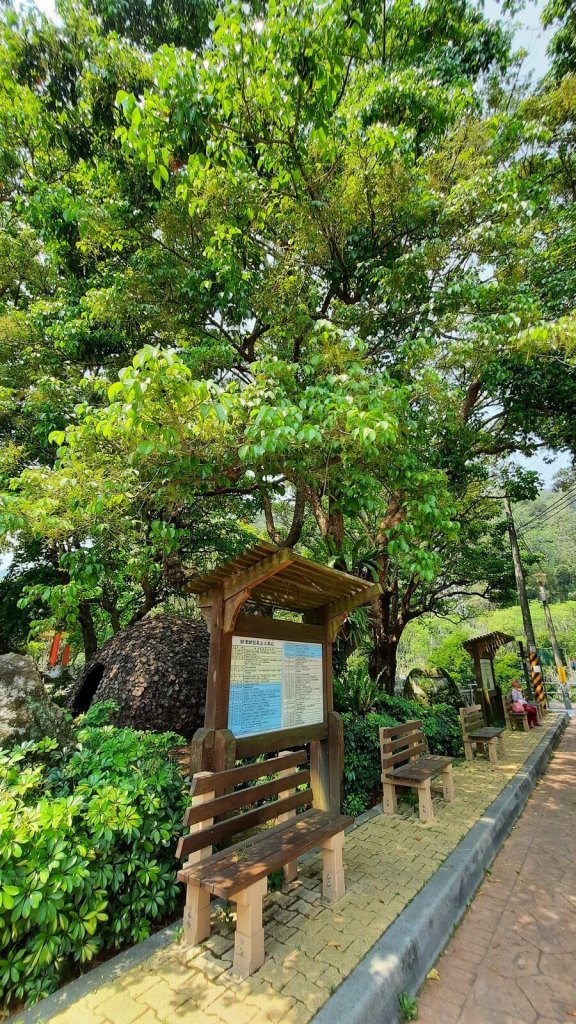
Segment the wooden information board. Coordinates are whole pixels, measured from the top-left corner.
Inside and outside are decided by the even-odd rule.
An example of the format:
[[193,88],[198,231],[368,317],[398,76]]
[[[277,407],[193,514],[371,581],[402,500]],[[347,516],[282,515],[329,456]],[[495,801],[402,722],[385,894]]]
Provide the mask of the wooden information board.
[[239,737],[320,723],[324,720],[323,644],[317,643],[256,637],[233,636],[232,641],[228,727],[235,736]]
[[495,683],[492,661],[489,659],[480,659],[479,663],[483,687],[490,692],[494,691]]

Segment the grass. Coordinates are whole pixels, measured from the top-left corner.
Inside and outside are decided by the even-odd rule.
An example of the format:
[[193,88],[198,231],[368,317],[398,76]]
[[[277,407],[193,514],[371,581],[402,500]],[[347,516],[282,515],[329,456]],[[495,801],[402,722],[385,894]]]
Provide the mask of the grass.
[[403,1022],[417,1021],[418,1017],[417,999],[405,993],[400,993],[398,996],[398,1000],[401,1014],[401,1018]]

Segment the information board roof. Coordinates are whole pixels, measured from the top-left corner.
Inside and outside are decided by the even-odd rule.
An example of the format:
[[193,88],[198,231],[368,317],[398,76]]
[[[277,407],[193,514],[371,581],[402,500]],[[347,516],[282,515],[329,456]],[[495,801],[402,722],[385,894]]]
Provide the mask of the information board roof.
[[306,611],[332,605],[352,604],[355,608],[375,597],[380,588],[372,582],[359,579],[346,573],[323,566],[296,554],[289,549],[277,547],[267,542],[261,542],[240,556],[189,582],[186,589],[200,596],[220,587],[232,593],[235,586],[249,589],[252,600],[275,607],[299,611]]
[[514,641],[514,637],[510,635],[500,632],[494,632],[469,639],[462,645],[470,655],[478,654],[481,658],[485,653],[491,656],[501,647],[509,643]]

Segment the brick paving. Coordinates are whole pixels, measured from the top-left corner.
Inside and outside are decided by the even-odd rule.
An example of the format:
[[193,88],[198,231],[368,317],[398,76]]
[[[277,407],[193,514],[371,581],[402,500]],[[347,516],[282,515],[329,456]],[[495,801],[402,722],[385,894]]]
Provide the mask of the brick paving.
[[492,873],[486,878],[468,913],[436,965],[440,980],[427,980],[419,1000],[419,1024],[573,1024],[576,1017],[576,722],[573,718],[542,780],[530,798],[525,811],[495,859]]
[[[540,728],[529,733],[515,732],[506,735],[506,754],[496,766],[482,759],[455,766],[456,799],[449,804],[434,796],[435,820],[425,825],[419,822],[416,810],[407,804],[398,816],[374,815],[345,838],[346,896],[330,907],[321,899],[321,856],[300,863],[297,882],[266,898],[264,916],[266,961],[261,969],[243,983],[232,979],[229,969],[232,961],[233,929],[224,914],[216,912],[211,939],[187,951],[174,944],[50,1018],[53,1024],[252,1024],[306,1024],[448,856],[533,751],[545,730]],[[444,1024],[453,1018],[439,1017],[433,1024]],[[471,971],[464,969],[463,986]]]

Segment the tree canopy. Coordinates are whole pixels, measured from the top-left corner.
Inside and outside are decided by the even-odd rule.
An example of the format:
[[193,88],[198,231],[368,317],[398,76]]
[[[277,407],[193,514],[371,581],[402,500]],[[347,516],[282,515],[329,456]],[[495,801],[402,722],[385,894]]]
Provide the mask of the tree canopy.
[[[106,632],[149,610],[205,560],[234,551],[263,527],[275,542],[300,544],[318,557],[383,584],[372,618],[372,671],[393,687],[397,644],[408,621],[470,590],[501,597],[510,593],[512,576],[493,492],[498,461],[545,443],[572,448],[574,369],[566,326],[573,314],[573,83],[570,75],[526,89],[504,25],[487,19],[479,5],[458,0],[363,5],[271,2],[264,8],[231,2],[212,8],[169,2],[165,10],[93,0],[61,4],[61,26],[36,14],[5,13],[0,43],[1,215],[0,226],[0,429],[3,437],[1,523],[8,546],[18,537],[24,567],[33,548],[39,571],[50,567],[60,582],[26,590],[23,600],[44,600],[55,624],[79,622],[87,652]],[[535,482],[527,477],[509,482],[513,497],[530,496]]]

